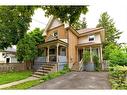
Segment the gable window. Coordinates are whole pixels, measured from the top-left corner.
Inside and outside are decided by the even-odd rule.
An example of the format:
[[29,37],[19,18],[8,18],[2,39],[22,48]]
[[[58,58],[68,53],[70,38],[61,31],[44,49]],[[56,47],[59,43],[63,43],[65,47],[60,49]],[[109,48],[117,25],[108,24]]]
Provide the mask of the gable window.
[[94,41],[95,39],[95,35],[91,35],[90,37],[89,35],[89,41]]
[[58,37],[58,32],[56,30],[53,34],[54,37]]

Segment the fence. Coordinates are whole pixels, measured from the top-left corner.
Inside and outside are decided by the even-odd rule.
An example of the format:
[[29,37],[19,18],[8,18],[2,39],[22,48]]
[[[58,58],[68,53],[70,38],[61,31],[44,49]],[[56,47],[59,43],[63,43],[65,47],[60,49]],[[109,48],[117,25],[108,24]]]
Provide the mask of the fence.
[[26,70],[26,64],[24,63],[0,63],[0,72],[4,72],[15,71],[21,71]]

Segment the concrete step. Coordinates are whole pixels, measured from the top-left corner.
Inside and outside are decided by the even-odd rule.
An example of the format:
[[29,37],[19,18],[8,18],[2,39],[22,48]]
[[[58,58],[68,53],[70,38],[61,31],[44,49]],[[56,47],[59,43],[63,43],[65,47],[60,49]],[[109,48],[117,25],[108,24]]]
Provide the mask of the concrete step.
[[34,74],[32,76],[37,78],[41,78],[42,76]]
[[43,72],[41,73],[48,72],[49,74],[50,70],[37,70],[37,72]]

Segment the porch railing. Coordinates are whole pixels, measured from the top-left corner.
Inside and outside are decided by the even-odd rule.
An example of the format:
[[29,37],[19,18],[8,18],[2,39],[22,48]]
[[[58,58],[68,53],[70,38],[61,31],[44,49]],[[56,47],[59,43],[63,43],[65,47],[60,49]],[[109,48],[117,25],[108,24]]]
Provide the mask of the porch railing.
[[79,71],[83,71],[83,65],[84,67],[83,63],[83,59],[81,59],[81,61],[79,63]]

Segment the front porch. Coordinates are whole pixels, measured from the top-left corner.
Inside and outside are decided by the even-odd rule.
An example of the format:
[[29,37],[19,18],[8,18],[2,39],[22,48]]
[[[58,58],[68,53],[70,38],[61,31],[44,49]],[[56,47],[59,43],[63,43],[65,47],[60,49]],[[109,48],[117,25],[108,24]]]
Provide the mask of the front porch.
[[[82,61],[83,57],[84,51],[88,51],[90,55],[90,60],[88,65],[86,65],[90,68],[91,68],[90,65],[91,64],[95,65],[94,64],[93,56],[94,57],[96,55],[98,57],[100,66],[101,66],[102,71],[103,69],[103,60],[102,49],[102,45],[100,44],[90,44],[92,45],[89,44],[85,45],[87,44],[83,45],[78,45],[77,48],[78,56],[77,60],[78,58],[79,67],[84,66],[83,65],[83,59]],[[82,63],[81,64],[81,62],[82,62]],[[80,65],[81,65],[82,66],[80,66]]]
[[42,56],[37,58],[35,64],[37,65],[41,64],[39,65],[44,64],[57,64],[57,71],[62,70],[65,64],[67,64],[67,43],[64,42],[60,40],[52,40],[54,41],[49,41],[45,43],[38,46],[38,48],[42,50],[43,51]]

